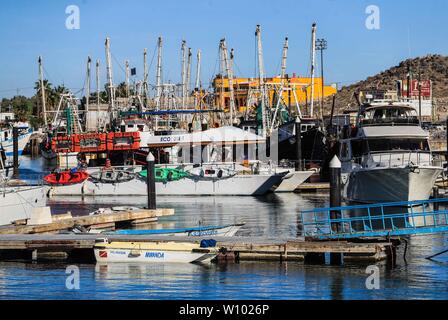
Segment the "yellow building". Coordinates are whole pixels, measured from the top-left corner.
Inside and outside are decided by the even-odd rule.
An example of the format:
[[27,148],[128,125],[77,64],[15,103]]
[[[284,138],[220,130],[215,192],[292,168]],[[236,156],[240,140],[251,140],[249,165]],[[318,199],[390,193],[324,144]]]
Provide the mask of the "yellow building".
[[[271,107],[275,106],[278,100],[277,96],[282,85],[284,89],[282,93],[283,103],[287,106],[292,107],[296,106],[297,101],[299,106],[307,108],[311,100],[311,95],[312,89],[310,77],[295,77],[282,79],[279,77],[265,79],[265,84],[267,85],[270,104]],[[236,107],[240,112],[244,112],[247,107],[253,107],[253,103],[259,95],[259,79],[251,78],[234,78],[233,83]],[[226,78],[222,78],[218,75],[213,82],[213,87],[215,95],[215,104],[227,110],[230,105],[230,99],[229,80]],[[314,82],[314,100],[319,102],[322,97],[322,78],[315,77]],[[337,91],[336,86],[329,86],[325,85],[323,89],[323,97],[334,95]],[[248,106],[248,100],[251,105]]]

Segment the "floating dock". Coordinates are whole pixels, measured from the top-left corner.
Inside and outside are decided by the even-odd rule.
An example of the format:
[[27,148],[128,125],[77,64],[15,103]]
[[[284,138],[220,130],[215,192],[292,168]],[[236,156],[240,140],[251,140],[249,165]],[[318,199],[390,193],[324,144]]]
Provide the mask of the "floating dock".
[[[47,224],[33,225],[20,224],[20,221],[13,225],[0,227],[0,235],[9,234],[13,234],[17,235],[22,234],[31,234],[54,233],[72,228],[76,226],[80,226],[88,228],[98,229],[107,228],[118,228],[127,225],[132,225],[142,223],[156,222],[159,217],[174,215],[174,209],[157,209],[153,210],[141,209],[118,210],[111,213],[97,214],[89,216],[72,217],[71,214],[53,216],[53,222]],[[26,221],[21,222],[26,223]]]
[[[304,238],[286,239],[277,239],[246,237],[214,237],[217,242],[217,246],[224,249],[217,259],[236,262],[240,260],[296,261],[304,260],[311,263],[325,264],[325,254],[342,254],[346,260],[357,261],[380,261],[390,258],[394,259],[396,245],[392,242],[370,242],[360,243],[344,241],[308,241]],[[136,236],[124,235],[73,234],[65,235],[60,234],[32,235],[0,235],[0,260],[16,259],[37,260],[52,257],[89,262],[94,262],[93,247],[97,238],[106,238],[112,241],[147,242],[164,242],[169,241],[192,242],[198,242],[204,238],[186,237],[149,236],[143,235]]]

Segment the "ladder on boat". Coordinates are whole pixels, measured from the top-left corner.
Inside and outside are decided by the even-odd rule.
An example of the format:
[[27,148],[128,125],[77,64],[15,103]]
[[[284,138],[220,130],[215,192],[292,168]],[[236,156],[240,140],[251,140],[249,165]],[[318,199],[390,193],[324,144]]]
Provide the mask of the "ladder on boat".
[[409,235],[441,233],[448,232],[448,199],[432,199],[419,201],[384,203],[368,205],[362,205],[328,208],[318,208],[311,210],[302,211],[299,223],[301,223],[303,228],[303,236],[320,240],[339,240],[361,238],[371,238],[405,236]]

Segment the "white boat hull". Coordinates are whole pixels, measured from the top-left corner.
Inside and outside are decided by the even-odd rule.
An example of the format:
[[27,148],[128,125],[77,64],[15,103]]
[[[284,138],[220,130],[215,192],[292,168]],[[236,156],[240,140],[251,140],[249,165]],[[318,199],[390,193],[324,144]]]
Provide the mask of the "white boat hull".
[[281,182],[279,186],[275,189],[275,192],[293,192],[313,174],[314,174],[314,171],[294,171],[285,176],[284,178]]
[[[18,155],[21,156],[32,135],[32,131],[22,135],[19,135],[18,140]],[[12,147],[14,146],[12,138],[5,141],[2,141],[1,143],[5,151],[6,156],[8,157],[12,157],[13,155],[14,148]]]
[[95,248],[94,251],[97,262],[126,263],[132,262],[147,263],[209,263],[216,255],[216,253],[202,252],[173,251],[167,250],[140,250],[99,248]]
[[356,170],[347,175],[347,180],[344,186],[344,198],[348,201],[368,203],[395,202],[425,200],[429,199],[433,187],[437,178],[442,173],[442,168],[436,167],[420,167],[413,169],[406,167],[397,167],[393,168],[377,168]]
[[7,225],[16,220],[26,219],[31,217],[31,214],[34,208],[43,207],[46,203],[46,192],[44,187],[16,186],[18,187],[5,187],[0,189],[0,225]]
[[[283,175],[263,175],[237,175],[233,177],[216,181],[208,180],[196,180],[188,178],[176,181],[171,181],[164,183],[160,182],[156,183],[156,194],[161,196],[168,195],[204,195],[208,196],[223,195],[243,195],[247,196],[262,195],[266,193],[275,185],[281,182]],[[52,187],[49,194],[51,196],[147,196],[147,190],[146,181],[139,179],[135,179],[131,181],[117,184],[95,183],[89,180],[77,185]]]

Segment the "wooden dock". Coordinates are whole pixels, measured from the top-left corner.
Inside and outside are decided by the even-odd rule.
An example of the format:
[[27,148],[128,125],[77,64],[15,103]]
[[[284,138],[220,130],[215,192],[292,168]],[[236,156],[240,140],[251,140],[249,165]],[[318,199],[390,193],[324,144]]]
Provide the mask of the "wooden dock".
[[[331,241],[327,242],[315,241],[307,241],[303,238],[289,239],[279,239],[244,237],[213,237],[217,242],[217,246],[224,249],[217,259],[230,261],[249,260],[262,260],[293,261],[302,260],[312,263],[325,263],[325,254],[342,254],[346,260],[371,261],[378,261],[390,258],[395,251],[394,244],[387,242],[358,243],[342,241]],[[0,259],[22,259],[35,260],[53,257],[90,262],[94,262],[93,249],[96,239],[101,238],[118,241],[146,242],[151,241],[171,241],[198,242],[203,238],[185,237],[174,237],[147,235],[109,235],[71,234],[67,235],[57,234],[41,234],[23,235],[0,235]]]
[[330,189],[330,184],[328,183],[302,183],[304,184],[299,185],[297,189],[298,192],[309,192],[326,191]]
[[75,226],[80,226],[88,228],[115,228],[124,225],[132,225],[142,223],[155,222],[160,217],[174,215],[174,209],[158,209],[154,210],[140,209],[135,210],[127,210],[89,216],[72,217],[70,214],[66,215],[53,216],[53,222],[48,224],[36,225],[23,225],[19,224],[0,227],[0,235],[5,234],[30,234],[55,233],[72,228]]

